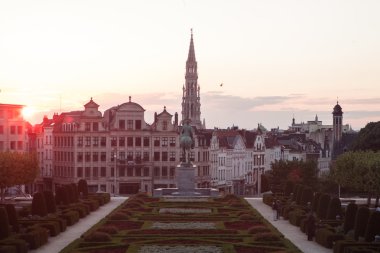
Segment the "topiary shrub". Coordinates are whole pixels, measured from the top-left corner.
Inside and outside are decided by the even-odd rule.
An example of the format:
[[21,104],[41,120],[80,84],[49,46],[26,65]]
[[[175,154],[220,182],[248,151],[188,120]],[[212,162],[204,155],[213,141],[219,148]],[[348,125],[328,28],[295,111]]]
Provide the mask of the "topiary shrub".
[[320,219],[326,219],[327,213],[328,203],[329,205],[330,199],[330,195],[326,194],[322,194],[322,195],[319,199],[318,207],[317,210],[317,214]]
[[66,185],[63,186],[65,191],[67,192],[67,196],[68,196],[69,203],[74,203],[75,201],[74,191],[70,184]]
[[314,195],[312,203],[312,206],[311,207],[313,212],[317,212],[318,208],[319,200],[322,195],[322,193],[320,192],[316,192]]
[[372,212],[368,220],[364,237],[366,242],[372,242],[375,240],[375,236],[378,235],[380,235],[380,212],[376,211],[374,212]]
[[78,191],[79,195],[85,198],[87,198],[88,194],[88,188],[87,181],[84,179],[80,179],[78,182]]
[[69,205],[69,198],[66,191],[63,186],[61,186],[56,188],[55,200],[57,205]]
[[313,191],[310,187],[304,187],[302,191],[300,201],[300,205],[305,205],[309,202],[311,203],[313,199],[314,192]]
[[253,215],[249,214],[241,214],[239,217],[240,220],[254,220],[255,218]]
[[355,218],[358,207],[355,203],[351,203],[347,205],[345,215],[343,227],[343,230],[345,234],[349,231],[354,228],[355,222]]
[[43,196],[42,192],[36,192],[33,196],[31,211],[32,215],[37,215],[43,217],[47,215],[48,214],[45,200],[44,195]]
[[297,189],[296,196],[296,202],[299,206],[301,203],[301,198],[304,187],[303,185],[299,185]]
[[89,242],[107,242],[112,240],[111,236],[107,233],[101,232],[94,232],[90,234],[85,236],[84,239],[84,241]]
[[336,216],[339,215],[339,217],[342,217],[341,208],[341,202],[339,198],[335,197],[330,200],[327,210],[327,213],[326,218],[329,219],[336,219]]
[[8,220],[11,227],[14,232],[19,232],[19,226],[18,219],[18,215],[14,205],[12,204],[4,204],[6,205],[2,205],[6,210],[8,216]]
[[10,234],[10,227],[7,213],[5,207],[0,206],[0,240],[5,238],[9,236]]
[[368,207],[362,207],[358,208],[355,219],[354,232],[354,239],[357,240],[365,235],[366,225],[367,225],[370,213],[370,211]]
[[74,196],[73,202],[77,202],[79,201],[79,197],[78,188],[77,184],[73,183],[71,184],[70,185],[72,189],[73,194],[73,198]]
[[128,220],[129,216],[124,213],[120,212],[117,212],[109,216],[109,219],[112,220]]
[[298,189],[300,186],[300,184],[294,184],[294,187],[292,193],[293,193],[292,197],[292,201],[296,201]]
[[48,191],[44,191],[43,193],[45,200],[48,214],[49,213],[55,213],[57,211],[56,204],[53,192],[49,190]]

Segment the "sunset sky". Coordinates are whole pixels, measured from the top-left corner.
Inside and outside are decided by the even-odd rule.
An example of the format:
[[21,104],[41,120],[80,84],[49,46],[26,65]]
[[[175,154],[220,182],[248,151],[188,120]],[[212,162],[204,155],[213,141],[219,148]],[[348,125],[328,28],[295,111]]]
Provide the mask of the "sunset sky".
[[26,118],[33,124],[41,122],[44,114],[51,118],[54,112],[81,110],[91,97],[99,104],[101,111],[128,101],[129,96],[146,109],[145,118],[148,123],[152,123],[154,111],[160,113],[165,105],[170,114],[181,113],[182,89],[190,37],[190,29],[193,28],[195,49],[201,93],[201,112],[208,128],[235,126],[252,130],[260,122],[268,129],[278,127],[285,129],[289,126],[294,115],[296,122],[314,120],[316,113],[323,124],[332,124],[332,110],[338,99],[344,111],[344,124],[350,124],[357,131],[369,121],[380,121],[380,0],[249,0],[245,1],[203,0],[145,0],[141,1],[115,0],[32,0],[2,0],[0,6],[0,103],[24,104],[34,113]]

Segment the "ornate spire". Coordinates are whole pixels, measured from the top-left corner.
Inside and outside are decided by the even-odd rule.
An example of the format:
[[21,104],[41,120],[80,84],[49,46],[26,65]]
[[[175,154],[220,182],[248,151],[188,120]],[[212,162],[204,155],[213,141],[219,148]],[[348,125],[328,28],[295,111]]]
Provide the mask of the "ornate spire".
[[193,37],[193,31],[191,28],[191,36],[190,45],[189,49],[187,62],[192,62],[196,61],[195,54],[194,46]]

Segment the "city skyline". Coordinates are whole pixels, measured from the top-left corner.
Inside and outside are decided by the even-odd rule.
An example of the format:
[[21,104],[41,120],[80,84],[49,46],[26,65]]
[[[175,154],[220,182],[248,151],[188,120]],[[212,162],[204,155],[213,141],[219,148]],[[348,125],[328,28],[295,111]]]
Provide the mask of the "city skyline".
[[161,112],[165,105],[170,114],[181,113],[182,88],[185,81],[185,66],[190,38],[190,29],[193,28],[201,98],[201,119],[205,118],[207,128],[236,126],[253,130],[259,122],[268,128],[278,127],[286,130],[294,116],[297,123],[314,119],[315,115],[326,124],[332,124],[332,110],[338,100],[343,109],[343,124],[351,124],[357,131],[371,121],[378,121],[380,117],[380,67],[377,61],[380,57],[380,17],[376,14],[380,3],[376,1],[233,1],[146,1],[142,2],[97,0],[53,2],[47,1],[12,1],[0,3],[0,103],[26,104],[35,113],[26,119],[34,124],[42,121],[43,114],[51,118],[54,112],[81,110],[92,96],[102,112],[115,105],[127,102],[129,96],[146,110],[145,116],[147,123],[152,123],[154,112]]

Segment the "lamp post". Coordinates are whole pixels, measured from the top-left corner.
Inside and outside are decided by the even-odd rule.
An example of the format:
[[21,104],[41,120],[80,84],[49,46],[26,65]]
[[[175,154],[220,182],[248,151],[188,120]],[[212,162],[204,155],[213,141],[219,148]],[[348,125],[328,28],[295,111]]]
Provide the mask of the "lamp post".
[[117,165],[117,154],[115,150],[114,155],[114,196],[116,196],[116,186],[117,182],[116,179],[117,167],[116,169]]

